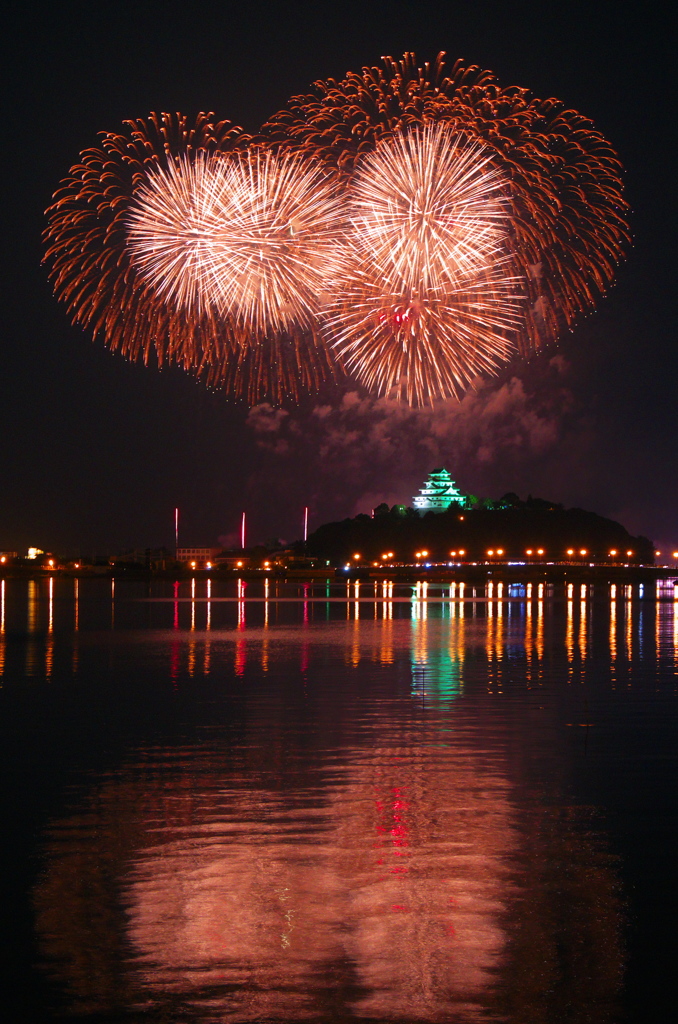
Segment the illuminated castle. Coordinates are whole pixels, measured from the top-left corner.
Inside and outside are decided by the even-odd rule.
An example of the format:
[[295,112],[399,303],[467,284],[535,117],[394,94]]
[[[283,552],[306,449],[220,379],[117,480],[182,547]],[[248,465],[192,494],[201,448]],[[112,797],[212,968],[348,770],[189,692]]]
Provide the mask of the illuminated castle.
[[453,502],[464,508],[467,503],[467,498],[459,490],[446,469],[440,468],[432,471],[420,491],[419,495],[413,497],[413,507],[421,513],[429,511],[440,512],[447,510]]

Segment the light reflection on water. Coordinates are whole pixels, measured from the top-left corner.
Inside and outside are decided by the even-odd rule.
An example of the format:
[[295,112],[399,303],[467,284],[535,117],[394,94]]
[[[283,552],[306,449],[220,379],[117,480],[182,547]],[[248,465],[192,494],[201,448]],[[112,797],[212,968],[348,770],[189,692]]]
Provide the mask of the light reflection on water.
[[555,595],[542,584],[402,588],[389,582],[289,587],[277,581],[228,585],[203,580],[156,586],[86,581],[2,581],[0,592],[0,676],[10,688],[26,678],[68,688],[68,680],[85,679],[92,702],[121,701],[133,716],[136,700],[165,715],[153,743],[135,735],[105,769],[77,760],[59,812],[44,824],[40,848],[42,872],[33,897],[42,968],[53,980],[60,1013],[123,1019],[140,1010],[171,1020],[578,1021],[616,1021],[624,958],[618,874],[593,810],[575,806],[569,793],[570,761],[588,751],[590,731],[609,729],[619,691],[629,695],[635,686],[674,689],[678,670],[678,602],[639,600],[625,589],[572,584]]

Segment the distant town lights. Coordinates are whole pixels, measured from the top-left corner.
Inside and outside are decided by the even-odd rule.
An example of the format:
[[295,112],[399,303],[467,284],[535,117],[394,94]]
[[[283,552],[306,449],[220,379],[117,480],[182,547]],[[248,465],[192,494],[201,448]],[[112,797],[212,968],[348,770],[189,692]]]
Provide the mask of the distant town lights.
[[43,550],[36,547],[29,547],[27,555],[27,558],[33,560],[44,553]]

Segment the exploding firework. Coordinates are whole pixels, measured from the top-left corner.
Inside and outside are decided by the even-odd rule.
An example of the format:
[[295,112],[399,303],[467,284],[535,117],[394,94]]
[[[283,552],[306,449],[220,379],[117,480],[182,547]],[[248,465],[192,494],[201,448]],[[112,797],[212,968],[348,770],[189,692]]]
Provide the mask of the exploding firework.
[[152,288],[190,316],[207,312],[232,325],[244,346],[258,338],[317,331],[317,311],[321,297],[338,271],[342,252],[337,242],[341,227],[342,209],[334,177],[302,156],[289,152],[276,153],[256,147],[243,153],[223,154],[198,153],[153,170],[138,190],[129,220],[128,239],[134,263]]
[[[203,377],[208,384],[223,387],[253,403],[266,396],[278,401],[287,395],[296,397],[300,389],[314,390],[320,381],[334,376],[336,360],[312,331],[298,329],[292,334],[245,332],[239,323],[217,311],[212,302],[199,300],[196,289],[190,302],[190,288],[184,273],[184,291],[169,296],[138,251],[130,247],[128,236],[133,215],[138,231],[141,220],[139,197],[154,195],[160,203],[159,181],[179,182],[187,168],[201,169],[246,150],[249,139],[229,122],[215,122],[209,114],[200,114],[192,124],[184,115],[154,114],[145,119],[125,122],[122,132],[103,134],[101,146],[84,151],[58,190],[48,211],[47,253],[56,294],[66,303],[73,320],[129,359],[156,360],[159,366],[171,362]],[[185,208],[192,208],[191,184],[186,182]],[[186,243],[187,226],[174,223],[180,232],[180,243]],[[167,201],[166,217],[171,215],[171,201]],[[184,251],[179,243],[179,262]]]
[[507,181],[510,212],[507,246],[527,290],[526,316],[519,342],[523,353],[555,338],[579,313],[591,309],[610,284],[628,242],[627,207],[622,194],[621,165],[612,147],[586,118],[554,99],[539,100],[519,87],[501,88],[492,73],[457,61],[448,73],[441,53],[435,63],[418,68],[413,54],[407,54],[401,62],[385,57],[382,68],[366,68],[339,81],[316,81],[313,94],[292,97],[286,109],[275,115],[261,130],[265,138],[294,143],[350,176],[364,154],[373,150],[378,139],[430,123],[443,123],[464,136],[482,143]]
[[505,179],[491,164],[491,155],[476,143],[466,143],[445,125],[430,125],[378,141],[375,148],[358,162],[348,193],[349,234],[345,274],[339,278],[335,297],[324,312],[327,335],[351,372],[371,390],[381,393],[393,392],[418,405],[461,393],[476,374],[493,370],[515,350],[515,334],[522,322],[521,299],[505,246],[508,224]]
[[617,155],[591,122],[554,99],[538,100],[522,88],[501,88],[491,73],[457,62],[447,74],[442,58],[420,69],[408,54],[403,60],[316,84],[312,95],[296,97],[252,139],[228,122],[164,114],[127,122],[119,133],[105,133],[99,146],[83,152],[48,209],[47,254],[56,293],[67,305],[73,320],[128,358],[173,363],[254,403],[265,397],[278,402],[342,374],[343,360],[364,385],[383,393],[394,389],[414,405],[460,392],[477,373],[491,372],[516,350],[525,353],[553,339],[609,287],[629,237]]

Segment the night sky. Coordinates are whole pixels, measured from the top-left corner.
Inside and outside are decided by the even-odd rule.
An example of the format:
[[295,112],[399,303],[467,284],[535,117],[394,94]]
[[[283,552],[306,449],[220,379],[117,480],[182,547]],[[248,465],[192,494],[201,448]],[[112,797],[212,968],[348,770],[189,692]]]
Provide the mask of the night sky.
[[[0,548],[22,551],[30,544],[68,555],[173,544],[173,507],[181,507],[182,544],[225,544],[236,537],[241,511],[247,510],[251,541],[299,537],[304,504],[311,508],[310,526],[367,510],[382,500],[408,503],[432,467],[445,464],[463,491],[494,497],[511,490],[591,509],[652,538],[660,547],[678,547],[678,354],[669,289],[675,278],[675,179],[672,29],[656,5],[607,3],[373,2],[329,3],[26,3],[4,22],[9,79],[5,86],[5,253],[1,381]],[[422,63],[440,50],[495,71],[501,84],[527,86],[538,96],[554,96],[590,117],[615,146],[625,166],[634,245],[609,297],[559,343],[528,362],[518,362],[462,401],[418,413],[373,400],[356,388],[325,393],[295,408],[253,410],[175,370],[159,371],[125,361],[69,324],[64,307],[53,298],[42,259],[43,210],[81,149],[96,143],[97,133],[154,110],[213,111],[251,131],[317,78],[335,77],[413,49]]]

